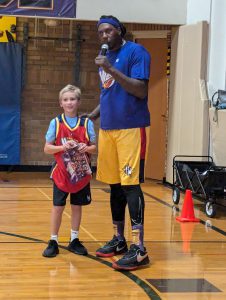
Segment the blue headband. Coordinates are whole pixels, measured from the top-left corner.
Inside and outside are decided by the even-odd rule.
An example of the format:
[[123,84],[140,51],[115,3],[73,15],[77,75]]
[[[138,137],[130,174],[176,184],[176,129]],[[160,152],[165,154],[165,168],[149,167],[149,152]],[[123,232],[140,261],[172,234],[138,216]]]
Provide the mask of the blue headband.
[[103,18],[102,20],[102,18],[98,21],[97,25],[97,29],[100,25],[100,24],[105,23],[107,23],[115,27],[116,28],[121,28],[120,23],[113,19],[109,18]]

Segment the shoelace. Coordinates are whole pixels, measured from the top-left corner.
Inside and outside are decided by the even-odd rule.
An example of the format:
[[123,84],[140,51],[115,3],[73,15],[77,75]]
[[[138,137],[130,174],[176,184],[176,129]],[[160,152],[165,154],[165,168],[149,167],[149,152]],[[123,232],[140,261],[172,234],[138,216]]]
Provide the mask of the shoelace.
[[53,240],[51,240],[48,245],[48,247],[57,246],[57,242],[56,242]]
[[118,241],[117,237],[114,237],[113,239],[105,244],[105,246],[113,246],[114,245],[116,241]]
[[78,240],[74,239],[72,242],[73,245],[82,246],[81,242]]
[[126,258],[131,256],[135,254],[137,250],[136,248],[132,247],[125,253],[124,257]]

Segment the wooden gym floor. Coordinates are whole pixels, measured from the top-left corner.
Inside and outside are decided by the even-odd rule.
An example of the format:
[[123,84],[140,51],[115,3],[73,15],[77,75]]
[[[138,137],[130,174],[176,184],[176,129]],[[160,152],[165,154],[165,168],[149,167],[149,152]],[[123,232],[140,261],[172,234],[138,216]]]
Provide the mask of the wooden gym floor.
[[[131,272],[119,272],[111,269],[111,262],[118,258],[106,259],[95,258],[95,250],[106,241],[112,237],[112,230],[109,203],[109,187],[94,180],[92,182],[92,205],[83,208],[83,217],[80,232],[80,237],[90,254],[86,257],[76,255],[66,250],[70,232],[70,204],[66,207],[63,217],[59,240],[60,244],[60,254],[55,258],[45,258],[41,255],[49,238],[49,231],[50,215],[52,204],[52,185],[47,173],[7,173],[1,172],[0,178],[0,299],[8,300],[39,299],[63,300],[67,299],[96,300],[115,299],[142,300],[146,299],[161,300],[226,300],[226,212],[220,208],[215,219],[208,220],[204,212],[204,203],[194,199],[194,206],[195,216],[200,219],[200,223],[180,223],[174,218],[181,214],[181,208],[183,201],[183,194],[179,206],[173,206],[170,189],[157,182],[148,181],[143,186],[146,204],[145,215],[145,243],[152,261],[150,267]],[[127,212],[125,233],[127,240],[131,240],[130,225]]]

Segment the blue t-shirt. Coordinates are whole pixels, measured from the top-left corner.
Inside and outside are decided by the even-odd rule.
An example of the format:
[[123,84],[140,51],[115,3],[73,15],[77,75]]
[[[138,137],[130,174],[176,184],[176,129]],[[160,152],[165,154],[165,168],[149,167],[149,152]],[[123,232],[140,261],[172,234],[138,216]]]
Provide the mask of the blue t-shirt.
[[[100,67],[99,72],[101,83],[100,108],[100,128],[106,130],[117,129],[138,128],[150,126],[150,114],[148,108],[148,98],[140,99],[129,93],[117,82],[114,79],[111,75],[107,73]],[[107,51],[107,57],[112,66],[127,76],[131,78],[143,80],[149,80],[150,74],[150,56],[146,49],[141,45],[131,42],[126,42],[121,48],[115,51]]]
[[[56,137],[56,122],[55,118],[50,121],[49,127],[46,134],[46,142],[50,142],[48,143],[55,141]],[[95,135],[94,125],[92,121],[90,120],[88,120],[87,127],[88,134],[89,136],[90,142],[95,143],[96,139],[96,133]],[[76,126],[78,119],[77,117],[72,118],[70,117],[65,116],[65,118],[70,127],[74,128]]]

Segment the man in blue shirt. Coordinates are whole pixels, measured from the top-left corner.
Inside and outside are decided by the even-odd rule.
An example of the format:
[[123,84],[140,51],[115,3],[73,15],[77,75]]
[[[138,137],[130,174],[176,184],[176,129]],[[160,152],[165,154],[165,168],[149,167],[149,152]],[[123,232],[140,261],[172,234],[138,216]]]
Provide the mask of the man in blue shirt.
[[[97,25],[99,38],[101,45],[106,44],[108,49],[105,55],[98,55],[94,61],[99,67],[99,73],[101,82],[100,109],[100,125],[97,170],[97,179],[103,182],[110,184],[111,190],[111,197],[110,197],[112,217],[115,233],[112,239],[96,251],[96,255],[102,257],[110,257],[119,254],[126,253],[123,257],[113,264],[113,267],[118,270],[134,270],[141,266],[145,266],[149,264],[149,257],[143,243],[144,227],[144,199],[142,191],[140,187],[140,176],[144,166],[140,164],[144,158],[145,149],[145,127],[150,126],[150,116],[147,103],[148,83],[150,72],[150,55],[144,47],[138,44],[124,40],[124,36],[126,32],[124,25],[116,18],[112,16],[102,16]],[[128,204],[131,222],[133,240],[129,250],[127,248],[127,244],[124,235],[125,207]],[[98,109],[96,109],[90,116],[95,119]]]

